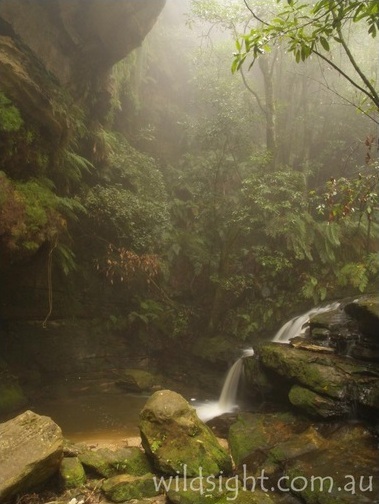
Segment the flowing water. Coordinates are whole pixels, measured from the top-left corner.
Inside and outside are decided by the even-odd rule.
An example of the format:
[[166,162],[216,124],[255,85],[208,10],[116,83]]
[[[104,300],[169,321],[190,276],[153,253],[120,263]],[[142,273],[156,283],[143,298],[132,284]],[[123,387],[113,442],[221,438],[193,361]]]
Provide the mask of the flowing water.
[[274,337],[272,341],[280,343],[288,343],[290,339],[295,337],[304,335],[307,329],[309,322],[310,317],[314,315],[338,309],[340,306],[340,302],[334,302],[324,306],[320,306],[312,309],[301,315],[295,317],[290,320],[281,327]]
[[250,348],[243,351],[243,355],[235,362],[228,372],[218,401],[203,403],[196,406],[197,413],[200,419],[207,421],[212,419],[225,413],[233,412],[237,407],[237,396],[238,386],[243,369],[244,358],[254,355],[254,350]]

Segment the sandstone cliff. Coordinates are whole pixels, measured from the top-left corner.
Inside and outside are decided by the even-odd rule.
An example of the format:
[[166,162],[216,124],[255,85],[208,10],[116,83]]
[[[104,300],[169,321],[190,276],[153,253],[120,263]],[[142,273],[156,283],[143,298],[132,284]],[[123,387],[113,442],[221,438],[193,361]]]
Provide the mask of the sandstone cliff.
[[65,127],[65,116],[59,109],[59,92],[69,92],[76,100],[81,101],[104,88],[105,77],[112,65],[126,56],[141,43],[154,24],[165,3],[165,0],[119,0],[115,1],[93,0],[84,2],[80,0],[49,0],[48,2],[35,0],[0,0],[0,88],[10,97],[23,113],[29,116],[35,122],[48,128],[54,135],[61,134]]

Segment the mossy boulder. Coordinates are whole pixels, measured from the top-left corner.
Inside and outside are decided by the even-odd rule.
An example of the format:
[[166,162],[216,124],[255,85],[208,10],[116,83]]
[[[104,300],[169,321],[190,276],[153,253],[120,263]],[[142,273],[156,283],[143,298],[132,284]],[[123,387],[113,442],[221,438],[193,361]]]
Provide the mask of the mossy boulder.
[[80,452],[78,456],[80,461],[86,469],[93,472],[97,475],[108,478],[114,476],[125,473],[136,476],[142,476],[151,472],[151,465],[146,455],[137,447],[127,447],[115,450],[111,450],[107,448],[100,448],[96,450],[87,449]]
[[86,475],[83,466],[80,461],[77,457],[65,457],[62,461],[60,467],[60,475],[63,485],[65,489],[80,487],[85,484],[86,480]]
[[108,500],[109,499],[113,502],[123,502],[135,499],[139,499],[153,497],[161,493],[157,489],[153,474],[147,474],[143,476],[121,475],[115,476],[104,481],[102,489]]
[[324,418],[337,417],[345,414],[353,409],[361,408],[365,409],[370,408],[374,416],[379,410],[379,372],[377,366],[373,363],[358,361],[337,355],[331,355],[320,352],[294,348],[287,344],[269,343],[262,345],[259,349],[259,357],[263,366],[267,368],[278,381],[283,382],[283,380],[291,386],[298,385],[301,389],[292,389],[289,395],[290,402],[307,412]]
[[144,449],[153,462],[155,468],[164,474],[171,475],[181,475],[189,477],[194,477],[200,474],[207,475],[213,475],[222,472],[227,475],[232,469],[231,460],[229,454],[219,443],[212,431],[198,417],[194,408],[178,393],[168,390],[164,390],[155,393],[149,398],[140,415],[140,422],[139,426]]

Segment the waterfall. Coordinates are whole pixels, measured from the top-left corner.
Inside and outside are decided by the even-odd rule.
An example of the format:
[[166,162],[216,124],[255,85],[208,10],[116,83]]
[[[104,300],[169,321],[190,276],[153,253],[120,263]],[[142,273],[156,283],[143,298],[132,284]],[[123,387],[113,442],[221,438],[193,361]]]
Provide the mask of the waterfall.
[[281,327],[272,340],[273,342],[284,343],[288,343],[290,339],[299,336],[303,336],[307,328],[307,325],[309,322],[310,317],[316,314],[334,310],[338,309],[340,306],[340,302],[335,302],[322,306],[313,308],[301,315],[297,316],[290,320]]
[[200,404],[196,408],[199,418],[204,421],[208,421],[217,416],[234,411],[237,405],[236,402],[239,380],[243,369],[243,364],[244,358],[254,355],[254,350],[251,348],[244,350],[242,355],[232,366],[228,372],[218,401]]

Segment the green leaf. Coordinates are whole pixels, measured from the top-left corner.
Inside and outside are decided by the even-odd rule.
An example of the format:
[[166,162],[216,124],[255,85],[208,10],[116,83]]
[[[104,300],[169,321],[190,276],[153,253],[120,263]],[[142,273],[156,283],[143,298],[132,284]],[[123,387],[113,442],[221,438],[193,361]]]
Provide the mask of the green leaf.
[[330,47],[329,43],[325,37],[320,37],[320,42],[322,46],[326,51],[330,51]]

